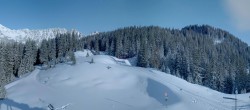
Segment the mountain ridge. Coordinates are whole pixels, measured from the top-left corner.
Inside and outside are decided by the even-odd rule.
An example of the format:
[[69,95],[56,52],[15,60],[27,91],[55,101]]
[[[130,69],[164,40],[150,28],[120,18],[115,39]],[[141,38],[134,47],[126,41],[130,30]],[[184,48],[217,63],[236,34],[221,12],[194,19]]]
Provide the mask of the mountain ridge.
[[35,41],[40,42],[44,39],[48,39],[55,38],[57,34],[63,34],[67,32],[68,30],[64,28],[56,28],[40,29],[31,30],[29,29],[16,29],[18,30],[8,28],[0,24],[0,41],[15,41],[24,43],[26,40],[30,39]]

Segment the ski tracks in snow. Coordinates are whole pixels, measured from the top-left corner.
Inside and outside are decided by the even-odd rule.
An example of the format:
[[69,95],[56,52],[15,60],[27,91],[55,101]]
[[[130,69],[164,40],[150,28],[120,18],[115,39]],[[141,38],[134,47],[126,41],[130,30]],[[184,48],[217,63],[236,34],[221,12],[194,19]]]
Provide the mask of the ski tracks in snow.
[[[48,90],[51,92],[64,97],[65,100],[67,100],[67,96],[66,98],[65,95],[61,93],[56,92],[54,89],[54,88],[51,87],[43,84],[39,81],[38,80],[38,75],[40,71],[39,69],[35,69],[32,73],[25,78],[25,80],[29,81],[34,84],[38,86],[37,87],[47,88],[45,89]],[[65,110],[69,107],[68,106],[72,105],[72,103],[68,103],[59,107],[56,107],[55,110]],[[38,98],[39,102],[41,102],[43,106],[43,107],[47,107],[50,103],[49,103],[44,100],[40,98],[42,97]]]

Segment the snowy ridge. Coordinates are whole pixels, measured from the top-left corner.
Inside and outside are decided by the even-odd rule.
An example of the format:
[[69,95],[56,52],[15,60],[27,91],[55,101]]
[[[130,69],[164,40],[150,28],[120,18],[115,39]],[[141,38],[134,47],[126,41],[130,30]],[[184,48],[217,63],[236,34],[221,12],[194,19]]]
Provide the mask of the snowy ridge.
[[[221,93],[199,85],[189,83],[184,80],[171,75],[152,69],[135,67],[128,65],[131,63],[126,59],[120,59],[106,55],[92,55],[89,50],[75,52],[75,54],[77,61],[76,65],[61,64],[55,65],[57,67],[46,70],[41,70],[37,69],[29,75],[18,80],[6,86],[7,92],[7,99],[0,101],[0,109],[6,110],[9,106],[13,110],[47,110],[50,103],[57,110],[163,110],[167,109],[172,110],[232,110],[234,107],[234,100],[230,100],[230,98],[234,98],[234,95]],[[250,110],[250,103],[249,94],[241,94],[237,96],[238,102],[238,109],[245,110]],[[88,63],[93,59],[95,63]]]
[[14,30],[10,29],[0,24],[0,41],[2,40],[6,41],[4,40],[11,40],[19,42],[24,42],[29,39],[34,40],[38,42],[40,42],[44,39],[48,39],[55,38],[56,36],[56,34],[61,33],[66,33],[67,31],[66,29],[62,28],[53,28],[49,29],[33,30],[26,29]]

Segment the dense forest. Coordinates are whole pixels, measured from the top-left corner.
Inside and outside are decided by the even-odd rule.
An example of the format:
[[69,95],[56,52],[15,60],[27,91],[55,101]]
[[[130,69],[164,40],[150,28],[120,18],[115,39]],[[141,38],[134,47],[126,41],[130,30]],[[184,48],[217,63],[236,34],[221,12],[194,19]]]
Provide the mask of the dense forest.
[[56,38],[47,40],[45,39],[39,44],[31,40],[26,41],[26,43],[11,42],[5,43],[1,41],[0,46],[0,98],[5,96],[4,84],[5,85],[15,80],[15,77],[20,77],[24,74],[33,71],[36,65],[43,65],[44,69],[54,67],[57,63],[70,62],[75,65],[74,51],[88,49],[95,50],[96,54],[102,51],[109,55],[115,56],[119,58],[126,58],[137,57],[137,66],[144,67],[155,68],[167,73],[171,74],[184,79],[191,83],[198,84],[226,93],[234,93],[236,87],[240,93],[250,92],[250,76],[249,72],[250,58],[250,48],[247,44],[225,31],[206,25],[193,25],[178,29],[163,28],[155,26],[137,27],[137,26],[121,28],[114,31],[100,33],[93,35],[82,37],[77,31],[71,31],[65,34],[58,34]]

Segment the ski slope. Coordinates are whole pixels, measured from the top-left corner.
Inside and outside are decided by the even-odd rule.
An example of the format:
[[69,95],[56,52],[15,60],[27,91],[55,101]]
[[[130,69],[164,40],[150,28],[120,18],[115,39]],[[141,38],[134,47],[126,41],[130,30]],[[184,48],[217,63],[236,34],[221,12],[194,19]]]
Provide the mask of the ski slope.
[[[49,104],[53,105],[56,110],[163,110],[167,109],[172,110],[230,110],[234,109],[234,102],[233,100],[222,98],[225,97],[233,98],[236,96],[221,93],[199,85],[189,83],[177,77],[155,70],[155,69],[135,67],[130,64],[128,60],[124,59],[120,59],[105,55],[94,55],[88,50],[83,51],[85,52],[79,51],[75,53],[77,61],[76,65],[61,64],[55,65],[57,67],[46,70],[40,70],[38,68],[28,75],[6,86],[7,92],[7,99],[0,101],[0,110],[47,110]],[[238,100],[237,106],[242,110],[250,110],[250,100],[249,98],[250,94],[242,94],[237,96]],[[165,102],[165,96],[164,96],[167,92],[169,98]],[[93,57],[95,63],[89,63]],[[89,53],[89,57],[85,56]]]

